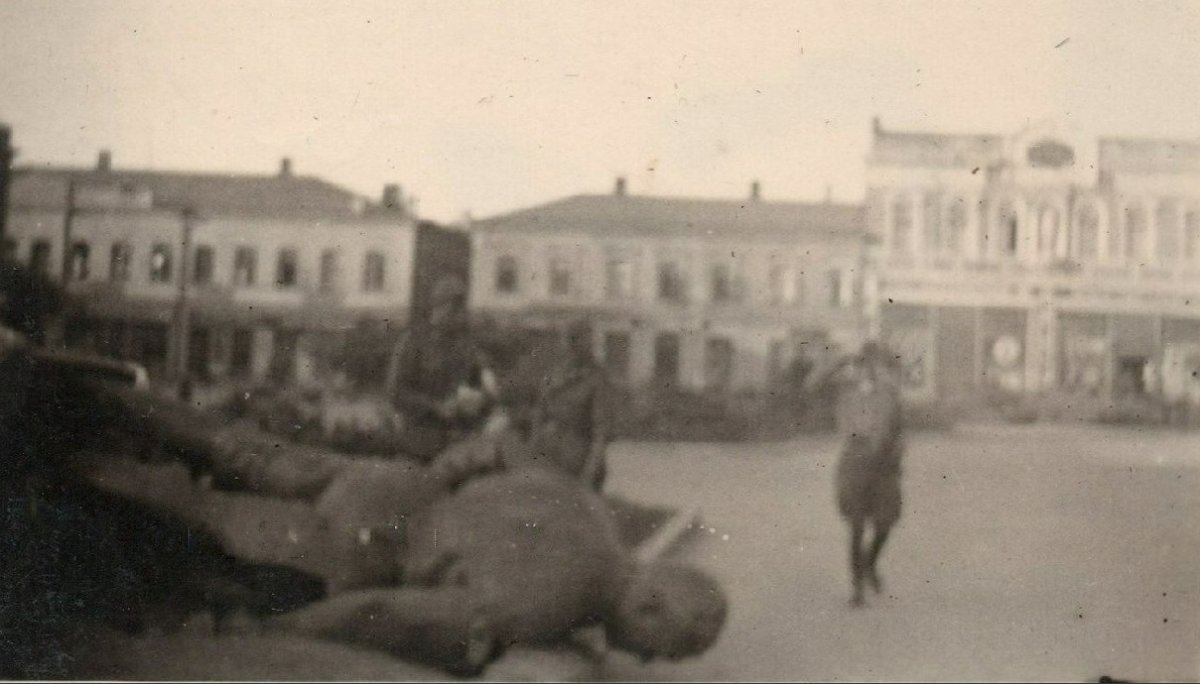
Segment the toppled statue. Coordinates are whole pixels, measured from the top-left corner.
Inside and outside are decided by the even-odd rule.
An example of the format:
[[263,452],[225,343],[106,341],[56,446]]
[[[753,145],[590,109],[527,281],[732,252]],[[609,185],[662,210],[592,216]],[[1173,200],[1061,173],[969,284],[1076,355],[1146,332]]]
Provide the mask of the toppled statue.
[[577,628],[602,623],[610,645],[647,659],[658,657],[676,659],[701,653],[713,644],[725,620],[726,602],[720,587],[701,571],[681,565],[637,563],[621,541],[604,501],[575,481],[550,471],[528,471],[480,476],[408,518],[397,547],[402,586],[346,592],[269,621],[271,627],[384,649],[399,656],[435,663],[456,672],[475,673],[512,644],[546,644],[562,640]]
[[[512,644],[549,644],[568,637],[576,628],[601,624],[611,645],[644,658],[680,658],[704,652],[716,640],[726,616],[726,599],[716,582],[696,569],[670,564],[639,564],[620,538],[608,505],[587,485],[553,468],[506,467],[506,456],[523,445],[511,433],[498,442],[481,439],[458,442],[432,464],[347,458],[332,454],[323,462],[310,446],[291,454],[291,445],[278,448],[240,427],[241,450],[231,443],[236,434],[218,429],[200,434],[183,419],[194,412],[180,404],[136,397],[123,390],[125,400],[155,401],[160,407],[152,412],[143,407],[128,415],[150,415],[166,443],[182,443],[172,432],[206,438],[226,480],[254,481],[256,490],[312,501],[310,535],[295,535],[287,545],[278,538],[291,532],[242,517],[231,520],[223,515],[233,494],[197,488],[190,498],[164,494],[154,503],[204,527],[236,555],[256,563],[285,564],[326,577],[329,598],[264,623],[267,629],[298,632],[383,649],[399,657],[435,664],[457,673],[478,672]],[[155,487],[139,486],[126,495],[154,496]],[[254,550],[289,547],[288,558]]]

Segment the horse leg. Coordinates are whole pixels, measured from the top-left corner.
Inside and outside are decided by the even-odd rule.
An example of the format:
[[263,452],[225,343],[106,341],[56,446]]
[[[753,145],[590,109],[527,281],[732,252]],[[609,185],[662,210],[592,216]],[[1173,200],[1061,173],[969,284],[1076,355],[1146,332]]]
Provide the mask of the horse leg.
[[865,561],[865,577],[867,582],[876,593],[880,593],[882,589],[882,584],[877,571],[877,561],[890,533],[892,522],[881,522],[876,520],[874,526],[874,533],[871,545]]
[[855,607],[863,605],[863,593],[864,555],[862,545],[864,533],[864,520],[857,516],[850,520],[850,561],[853,593],[850,604]]

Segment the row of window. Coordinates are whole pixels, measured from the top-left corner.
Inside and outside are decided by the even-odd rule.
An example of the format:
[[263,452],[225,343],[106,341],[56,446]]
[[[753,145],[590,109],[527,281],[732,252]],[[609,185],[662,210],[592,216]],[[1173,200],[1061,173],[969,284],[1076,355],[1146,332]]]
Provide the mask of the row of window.
[[[732,384],[734,370],[734,343],[727,337],[710,337],[705,341],[704,362],[704,381],[707,388],[726,389]],[[653,376],[656,381],[667,384],[675,384],[680,380],[681,360],[681,339],[679,333],[665,332],[657,335],[654,340],[654,357]],[[631,337],[627,331],[610,331],[604,335],[604,361],[610,377],[628,381],[630,374],[630,353]]]
[[[258,252],[254,247],[242,246],[234,250],[232,284],[237,287],[254,287],[259,283]],[[152,244],[147,263],[149,281],[156,283],[172,282],[174,253],[170,245],[163,243]],[[275,257],[274,284],[277,288],[286,289],[297,287],[299,278],[299,257],[296,249],[282,248]],[[371,251],[364,256],[361,287],[364,292],[379,292],[386,288],[386,261],[384,253]],[[194,249],[190,279],[195,285],[208,285],[214,283],[215,251],[210,245],[199,245]],[[118,242],[111,245],[109,257],[109,281],[122,282],[129,280],[134,257],[133,250],[129,243]],[[341,279],[340,254],[335,248],[321,251],[319,262],[318,287],[323,291],[334,291]],[[91,246],[81,241],[72,244],[68,266],[68,278],[80,281],[91,279]],[[51,245],[46,239],[33,242],[30,255],[30,265],[33,270],[43,273],[47,272],[51,253]]]
[[[1154,211],[1154,231],[1152,236],[1147,210],[1139,204],[1127,205],[1119,217],[1119,239],[1105,243],[1098,207],[1091,203],[1080,204],[1069,226],[1056,206],[1034,207],[1024,219],[1030,225],[1022,225],[1022,217],[1013,202],[1004,200],[993,209],[988,199],[977,203],[983,254],[987,256],[1017,256],[1024,233],[1031,240],[1034,254],[1040,258],[1093,260],[1104,254],[1137,262],[1157,260],[1167,263],[1183,259],[1189,261],[1200,260],[1200,209],[1183,209],[1178,201],[1162,200]],[[924,194],[916,204],[907,197],[896,198],[889,207],[892,251],[910,255],[915,248],[915,207],[920,205],[923,231],[920,242],[927,253],[954,255],[964,252],[969,209],[961,198],[945,202],[940,192]]]
[[[745,280],[732,263],[719,262],[710,265],[708,273],[708,301],[715,303],[733,303],[746,301]],[[768,297],[772,304],[800,304],[805,300],[804,274],[791,266],[775,264],[768,271]],[[688,279],[680,263],[675,261],[662,261],[658,264],[656,293],[659,301],[685,305],[690,300]],[[636,300],[634,264],[631,260],[611,259],[605,263],[604,297],[609,300]],[[496,259],[493,283],[495,292],[502,295],[517,295],[521,290],[520,265],[515,255],[501,255]],[[827,272],[829,297],[828,305],[836,307],[853,305],[855,289],[847,271],[834,269]],[[552,258],[548,265],[548,294],[552,297],[565,297],[572,294],[572,272],[565,260]]]

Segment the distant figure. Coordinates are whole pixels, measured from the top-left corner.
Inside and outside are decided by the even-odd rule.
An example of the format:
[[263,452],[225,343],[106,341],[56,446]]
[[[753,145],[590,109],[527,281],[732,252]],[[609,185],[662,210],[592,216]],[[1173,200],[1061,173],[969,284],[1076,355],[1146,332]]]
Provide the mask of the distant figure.
[[[877,342],[867,342],[857,356],[842,360],[822,373],[822,382],[832,379],[838,385],[837,416],[839,430],[843,436],[843,445],[836,473],[836,491],[839,510],[850,526],[850,563],[852,582],[851,606],[860,606],[864,604],[863,589],[864,582],[878,593],[882,585],[877,569],[879,555],[901,513],[901,461],[903,453],[902,420],[899,386],[899,365],[895,357]],[[873,524],[874,534],[869,546],[864,547],[864,536],[867,523]]]
[[560,469],[597,490],[601,488],[606,476],[606,451],[609,438],[607,403],[607,378],[604,370],[595,360],[592,349],[592,328],[585,319],[573,323],[568,329],[566,343],[566,358],[549,373],[533,411],[531,437],[533,444],[551,458]]
[[415,321],[413,327],[396,346],[388,370],[387,385],[393,404],[405,417],[400,447],[405,453],[427,462],[448,446],[481,426],[493,401],[494,389],[469,330],[466,306],[466,287],[457,276],[445,276],[434,285],[428,319]]

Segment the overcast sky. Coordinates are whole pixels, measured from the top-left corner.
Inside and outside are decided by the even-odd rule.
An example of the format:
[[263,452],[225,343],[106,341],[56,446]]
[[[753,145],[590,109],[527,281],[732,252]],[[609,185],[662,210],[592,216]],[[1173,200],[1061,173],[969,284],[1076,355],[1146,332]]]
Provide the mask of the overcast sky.
[[1046,118],[1098,134],[1200,138],[1200,2],[879,2],[669,2],[610,0],[599,2],[302,2],[124,1],[54,2],[7,0],[0,7],[0,119],[12,126],[20,161],[93,165],[98,149],[111,148],[116,167],[272,173],[283,155],[292,157],[296,173],[318,175],[373,197],[389,181],[419,196],[422,215],[450,221],[469,211],[478,218],[580,192],[608,192],[616,175],[628,176],[631,193],[739,197],[758,178],[766,199],[820,199],[829,184],[839,200],[859,200],[872,116],[880,115],[886,127],[938,131],[1009,132]]

